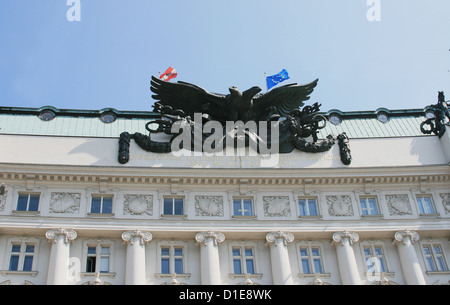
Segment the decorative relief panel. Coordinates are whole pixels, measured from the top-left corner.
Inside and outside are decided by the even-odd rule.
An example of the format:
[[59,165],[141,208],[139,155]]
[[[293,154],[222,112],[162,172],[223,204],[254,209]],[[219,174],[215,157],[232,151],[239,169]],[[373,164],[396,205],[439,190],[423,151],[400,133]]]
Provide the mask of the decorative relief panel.
[[390,215],[412,215],[412,212],[410,204],[408,195],[406,194],[398,194],[394,195],[385,195],[386,200],[388,207]]
[[124,215],[130,214],[133,215],[144,215],[142,214],[153,215],[153,195],[142,195],[126,194],[124,196],[123,211]]
[[288,196],[264,196],[263,198],[264,214],[266,217],[286,217],[291,215],[290,209],[289,198]]
[[350,196],[346,195],[334,195],[332,196],[326,196],[326,200],[328,208],[328,212],[330,216],[353,216],[353,209],[351,200]]
[[196,216],[223,216],[223,197],[221,196],[211,196],[197,195],[199,196],[195,196],[195,210]]
[[0,211],[4,211],[5,207],[6,200],[7,194],[7,193],[6,191],[4,195],[0,195]]
[[50,198],[50,213],[72,213],[70,214],[78,213],[80,207],[80,203],[81,193],[55,192],[52,192]]
[[[442,200],[442,203],[446,214],[450,214],[450,193],[442,193],[440,194],[439,194]],[[0,208],[1,210],[1,206],[0,204]]]

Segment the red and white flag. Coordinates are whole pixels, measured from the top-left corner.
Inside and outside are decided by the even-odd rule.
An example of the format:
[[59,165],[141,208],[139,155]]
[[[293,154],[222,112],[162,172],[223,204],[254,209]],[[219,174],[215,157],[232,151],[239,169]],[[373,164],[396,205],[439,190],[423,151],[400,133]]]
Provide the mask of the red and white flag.
[[164,81],[169,81],[171,79],[176,77],[177,75],[177,73],[175,69],[171,67],[169,67],[165,72],[160,75],[160,79]]

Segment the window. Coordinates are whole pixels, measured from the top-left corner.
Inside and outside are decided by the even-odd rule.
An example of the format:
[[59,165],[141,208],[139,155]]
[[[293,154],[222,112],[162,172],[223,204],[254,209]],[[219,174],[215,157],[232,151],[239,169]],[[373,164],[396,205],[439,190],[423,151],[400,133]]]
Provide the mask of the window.
[[319,213],[317,204],[317,200],[313,198],[303,198],[305,199],[300,198],[299,200],[298,198],[299,212],[299,216],[319,216]]
[[337,114],[333,113],[334,114],[330,114],[329,119],[329,120],[332,124],[337,125],[341,123],[342,121],[341,117]]
[[56,115],[53,111],[49,110],[44,110],[39,113],[39,118],[43,121],[50,121],[54,119]]
[[169,246],[163,245],[165,246],[161,246],[161,274],[170,274],[174,273],[179,274],[184,274],[184,248],[181,246]]
[[36,248],[35,244],[25,243],[15,243],[15,242],[11,244],[11,251],[9,265],[9,271],[32,271],[35,252],[35,248]]
[[110,273],[110,245],[87,245],[86,262],[86,272],[90,273],[94,273],[98,272],[103,273]]
[[302,273],[305,274],[320,274],[324,273],[324,271],[321,254],[321,250],[319,246],[301,246],[299,249],[300,258]]
[[91,209],[91,213],[96,214],[112,214],[112,201],[114,199],[110,196],[92,196]]
[[39,199],[40,195],[39,194],[21,193],[19,195],[17,206],[17,211],[28,211],[37,212],[39,207]]
[[243,246],[241,247],[233,247],[232,250],[233,270],[234,274],[255,274],[255,268],[254,247],[249,247]]
[[239,198],[237,199],[233,199],[233,215],[236,216],[252,216],[253,214],[253,200],[249,198]]
[[441,246],[438,244],[426,244],[424,245],[423,246],[423,251],[425,258],[427,269],[429,271],[435,272],[438,271],[449,271],[448,267],[443,254]]
[[383,249],[381,245],[364,245],[363,248],[364,256],[366,263],[367,270],[375,271],[375,273],[386,272],[387,272],[386,263]]
[[380,212],[378,206],[377,201],[375,197],[361,197],[360,200],[361,209],[362,213],[363,216],[376,215],[380,215]]
[[183,215],[183,209],[184,199],[179,197],[166,197],[164,199],[163,214],[166,215]]
[[432,200],[430,196],[416,196],[419,209],[419,213],[422,215],[425,215],[436,214],[436,211],[433,204]]

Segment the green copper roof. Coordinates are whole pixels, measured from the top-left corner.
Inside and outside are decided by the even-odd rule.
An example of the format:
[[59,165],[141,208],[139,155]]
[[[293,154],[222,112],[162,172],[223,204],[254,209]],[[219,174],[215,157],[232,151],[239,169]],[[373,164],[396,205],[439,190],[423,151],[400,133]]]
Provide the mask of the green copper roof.
[[[0,107],[0,134],[39,135],[85,137],[111,137],[118,138],[120,134],[125,131],[130,133],[139,132],[146,134],[145,124],[157,115],[152,112],[142,112],[120,111],[113,109],[103,109],[99,111],[89,110],[61,110],[48,106],[40,108],[26,108]],[[425,119],[424,109],[393,110],[381,109],[376,111],[358,112],[343,112],[336,110],[332,110],[326,113],[320,113],[328,118],[334,114],[341,118],[341,123],[335,125],[328,121],[324,129],[320,130],[319,138],[324,138],[329,134],[337,135],[345,131],[349,138],[371,138],[417,136],[424,136],[420,130],[420,125]],[[55,115],[54,119],[47,121],[40,119],[39,114],[45,110],[51,110]],[[103,123],[100,118],[103,113],[113,114],[116,118],[113,123]],[[388,119],[384,124],[376,118],[380,112],[384,112]]]

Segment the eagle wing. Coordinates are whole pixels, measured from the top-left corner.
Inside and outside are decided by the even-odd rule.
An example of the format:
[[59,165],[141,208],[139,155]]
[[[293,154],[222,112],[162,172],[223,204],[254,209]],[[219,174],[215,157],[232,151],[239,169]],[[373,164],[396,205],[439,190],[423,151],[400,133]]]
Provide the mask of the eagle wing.
[[170,106],[175,110],[180,109],[184,111],[185,115],[193,117],[193,113],[206,113],[210,114],[209,112],[211,108],[221,108],[225,109],[226,105],[226,95],[211,93],[200,87],[189,83],[178,81],[180,82],[174,83],[164,81],[152,76],[151,85],[151,91],[155,94],[151,96],[159,103],[164,106]]
[[256,96],[253,100],[253,105],[251,117],[258,120],[262,119],[266,119],[269,112],[272,114],[278,114],[282,116],[287,116],[294,110],[304,105],[303,101],[309,100],[310,96],[309,96],[317,85],[319,79],[317,79],[309,84],[299,85],[295,83],[279,87],[265,93]]

